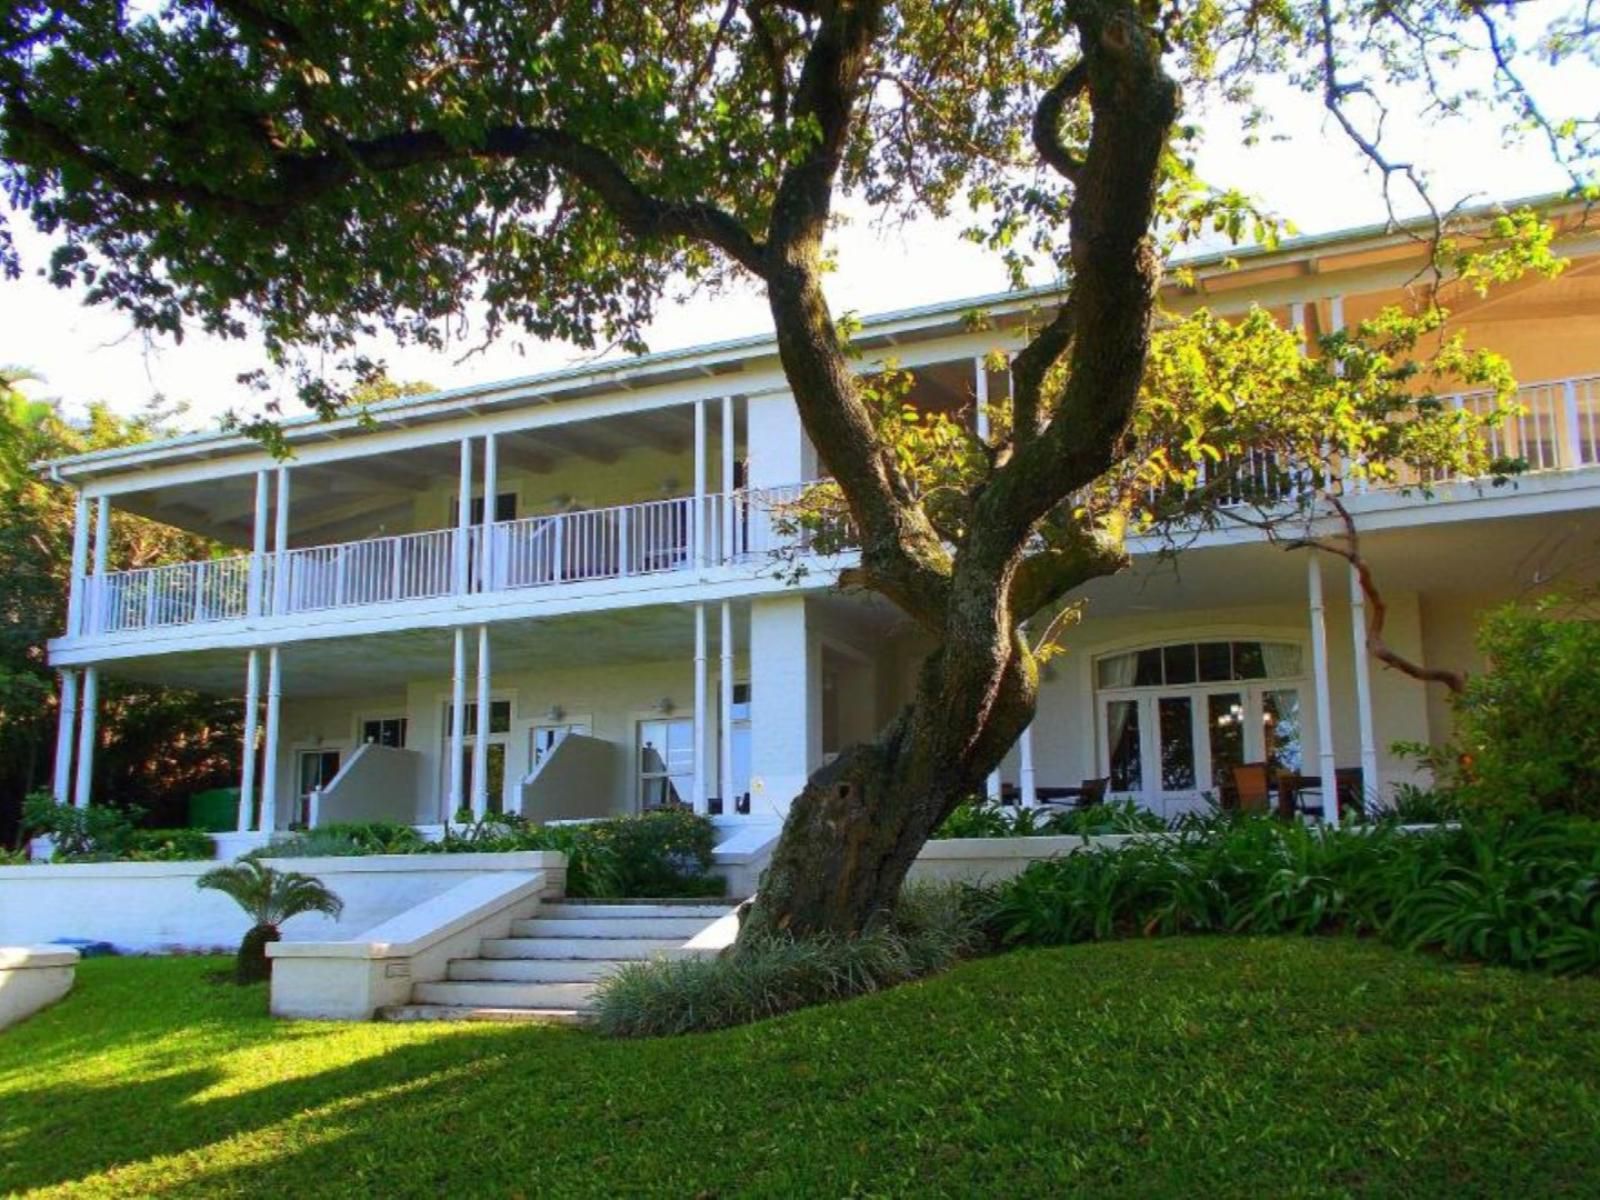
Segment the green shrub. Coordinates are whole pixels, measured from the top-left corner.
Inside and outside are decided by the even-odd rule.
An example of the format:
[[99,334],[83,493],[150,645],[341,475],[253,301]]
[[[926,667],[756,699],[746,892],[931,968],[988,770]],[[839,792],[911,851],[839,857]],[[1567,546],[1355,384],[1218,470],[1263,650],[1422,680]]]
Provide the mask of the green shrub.
[[1494,963],[1572,973],[1600,971],[1600,823],[1547,816],[1471,822],[1430,832],[1409,833],[1390,823],[1335,830],[1260,818],[1195,823],[1167,837],[1118,848],[1095,848],[1033,865],[1015,879],[989,890],[985,904],[990,933],[1002,945],[1036,945],[1191,932],[1324,934],[1342,932],[1375,935],[1404,946]]
[[601,982],[596,994],[597,1027],[612,1036],[660,1036],[705,1031],[762,1019],[795,1009],[881,990],[945,968],[981,949],[985,944],[978,913],[970,907],[966,888],[909,887],[893,917],[855,939],[769,937],[717,958],[662,960],[629,964]]
[[200,861],[215,858],[215,844],[207,831],[191,828],[135,829],[130,832],[123,856],[130,861]]
[[276,838],[266,847],[252,853],[254,857],[340,857],[423,852],[429,844],[411,827],[397,822],[374,821],[368,822],[334,823]]
[[1051,836],[1091,836],[1160,831],[1168,828],[1163,818],[1140,807],[1132,800],[1094,805],[1079,809],[1057,810],[1001,805],[983,801],[965,801],[957,806],[933,834],[933,839]]
[[59,804],[48,792],[32,793],[24,803],[23,828],[29,835],[50,837],[53,846],[52,859],[56,862],[209,860],[214,857],[215,845],[205,831],[190,829],[138,829],[135,824],[144,814],[141,808],[118,809],[105,805],[92,805],[82,808]]
[[1558,811],[1600,817],[1600,621],[1556,619],[1547,604],[1533,611],[1509,606],[1491,614],[1481,625],[1477,642],[1490,667],[1469,681],[1466,692],[1455,703],[1457,747],[1461,755],[1459,798],[1470,809],[1496,811]]
[[497,853],[538,850],[559,851],[567,856],[566,894],[580,898],[655,897],[708,897],[725,895],[725,881],[709,873],[716,834],[709,818],[686,811],[670,810],[582,823],[539,825],[514,814],[490,814],[481,820],[460,822],[449,827],[440,842],[429,842],[408,826],[386,822],[330,825],[280,838],[252,854],[252,858],[353,856],[387,853]]

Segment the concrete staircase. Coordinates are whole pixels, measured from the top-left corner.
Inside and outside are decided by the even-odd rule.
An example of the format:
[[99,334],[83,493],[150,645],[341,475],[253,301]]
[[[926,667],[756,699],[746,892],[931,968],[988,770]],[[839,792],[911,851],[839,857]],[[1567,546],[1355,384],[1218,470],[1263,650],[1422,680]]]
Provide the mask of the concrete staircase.
[[481,941],[477,958],[451,960],[444,981],[415,983],[410,1004],[380,1009],[377,1016],[386,1020],[463,1020],[579,1023],[589,1018],[596,983],[623,964],[660,957],[687,957],[716,954],[716,947],[691,947],[687,944],[734,910],[727,902],[664,901],[602,902],[545,901],[534,918],[513,922],[509,937]]

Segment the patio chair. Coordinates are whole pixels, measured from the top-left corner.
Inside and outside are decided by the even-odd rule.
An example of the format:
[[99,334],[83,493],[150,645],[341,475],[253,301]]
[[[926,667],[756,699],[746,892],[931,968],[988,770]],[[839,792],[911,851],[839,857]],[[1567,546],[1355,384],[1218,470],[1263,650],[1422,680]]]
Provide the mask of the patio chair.
[[1268,770],[1266,762],[1236,764],[1232,770],[1236,806],[1240,811],[1266,813],[1271,807],[1271,790]]

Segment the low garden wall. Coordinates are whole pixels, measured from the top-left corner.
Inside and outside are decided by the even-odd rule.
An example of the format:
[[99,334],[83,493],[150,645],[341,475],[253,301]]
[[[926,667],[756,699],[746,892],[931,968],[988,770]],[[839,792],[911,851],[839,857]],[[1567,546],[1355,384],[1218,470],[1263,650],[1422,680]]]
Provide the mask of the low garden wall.
[[997,882],[1013,878],[1034,862],[1079,852],[1091,848],[1117,848],[1130,843],[1166,835],[1157,833],[1135,833],[1084,837],[1079,835],[940,839],[929,841],[919,854],[908,875],[910,881],[953,882]]
[[[197,889],[196,880],[218,862],[186,862],[41,864],[0,867],[0,945],[39,944],[66,938],[108,942],[120,950],[134,952],[234,949],[249,925],[247,917],[231,899],[217,892]],[[285,941],[338,940],[353,937],[486,872],[543,872],[557,895],[565,879],[565,857],[549,850],[499,853],[417,854],[272,859],[273,868],[315,875],[345,903],[338,922],[313,913],[293,918],[282,927]]]
[[64,997],[72,988],[80,955],[75,949],[52,946],[0,946],[0,1029],[4,1029]]

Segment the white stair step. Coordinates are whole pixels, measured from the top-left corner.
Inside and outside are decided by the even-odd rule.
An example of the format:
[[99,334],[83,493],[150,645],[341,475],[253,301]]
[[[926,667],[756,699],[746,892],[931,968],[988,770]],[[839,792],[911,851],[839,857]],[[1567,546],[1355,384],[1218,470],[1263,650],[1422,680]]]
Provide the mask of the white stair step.
[[710,902],[622,903],[613,904],[560,901],[545,901],[538,909],[538,918],[556,920],[610,919],[628,917],[703,917],[708,923],[734,910],[724,899]]
[[715,915],[673,916],[639,916],[576,918],[569,917],[553,918],[544,916],[512,922],[511,935],[517,938],[549,937],[568,938],[609,938],[690,939],[718,919]]
[[594,982],[539,983],[499,981],[417,983],[413,989],[412,1002],[416,1004],[499,1009],[519,1008],[569,1010],[576,1011],[587,1008],[595,990]]
[[379,1008],[375,1015],[377,1020],[392,1021],[471,1021],[565,1025],[583,1024],[594,1018],[586,1010],[556,1009],[474,1007],[447,1005],[407,1004]]
[[575,982],[593,981],[603,977],[623,964],[615,960],[593,959],[589,960],[567,959],[477,959],[452,960],[448,968],[448,978],[453,981]]
[[642,960],[657,956],[682,957],[698,953],[684,949],[684,938],[657,939],[653,938],[573,938],[540,937],[527,938],[486,939],[481,943],[480,957],[488,959],[581,959]]

